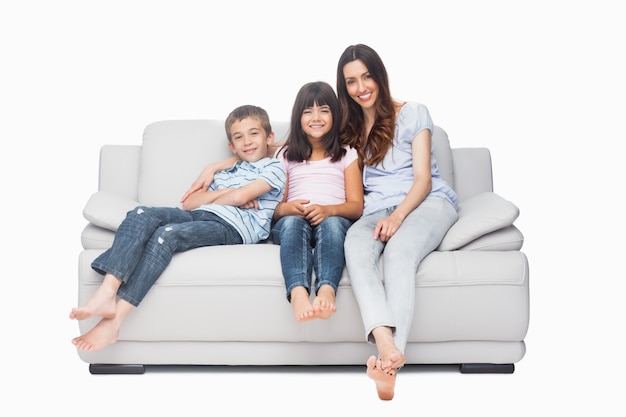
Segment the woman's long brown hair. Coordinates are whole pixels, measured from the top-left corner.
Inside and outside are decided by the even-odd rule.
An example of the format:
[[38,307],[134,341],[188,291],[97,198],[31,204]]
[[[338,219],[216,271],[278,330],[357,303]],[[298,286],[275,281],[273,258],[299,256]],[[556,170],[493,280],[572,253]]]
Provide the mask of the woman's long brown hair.
[[[395,128],[396,107],[390,92],[388,77],[386,69],[381,59],[375,50],[365,44],[357,44],[347,47],[340,57],[337,68],[337,92],[341,113],[340,135],[342,142],[356,148],[359,153],[362,164],[369,165],[375,165],[381,162],[389,149],[392,145]],[[376,118],[373,126],[366,138],[364,116],[360,105],[353,100],[348,94],[343,69],[345,65],[359,59],[367,68],[371,77],[378,84],[379,92],[375,105]]]

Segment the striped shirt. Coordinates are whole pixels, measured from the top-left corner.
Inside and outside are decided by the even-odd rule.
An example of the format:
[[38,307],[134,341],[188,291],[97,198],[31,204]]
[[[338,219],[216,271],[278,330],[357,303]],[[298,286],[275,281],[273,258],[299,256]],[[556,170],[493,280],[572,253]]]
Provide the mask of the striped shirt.
[[232,168],[216,173],[208,191],[229,188],[240,188],[258,179],[265,180],[273,189],[257,198],[259,209],[241,209],[234,206],[215,204],[204,204],[197,209],[204,210],[214,213],[224,219],[238,231],[242,238],[244,244],[256,243],[269,237],[272,219],[275,208],[282,201],[286,179],[286,175],[281,163],[277,158],[264,158],[255,162],[238,161]]

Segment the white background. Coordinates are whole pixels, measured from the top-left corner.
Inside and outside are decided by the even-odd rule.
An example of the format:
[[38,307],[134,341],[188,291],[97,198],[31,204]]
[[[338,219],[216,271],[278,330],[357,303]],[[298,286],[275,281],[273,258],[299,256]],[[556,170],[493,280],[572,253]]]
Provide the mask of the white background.
[[[25,1],[3,2],[0,8],[0,118],[2,205],[2,377],[4,384],[0,409],[14,410],[2,415],[34,415],[35,410],[91,415],[144,415],[155,412],[195,415],[269,411],[272,415],[368,415],[397,412],[403,415],[449,415],[473,411],[482,415],[623,415],[624,290],[623,150],[626,83],[624,11],[620,1],[326,1],[295,2],[261,1],[204,2],[200,1]],[[426,103],[436,124],[446,129],[453,147],[486,146],[492,151],[495,191],[521,207],[517,224],[526,237],[524,249],[530,260],[531,318],[526,354],[513,375],[463,375],[453,372],[408,369],[399,375],[396,397],[392,402],[380,402],[363,371],[154,372],[138,376],[92,376],[70,343],[79,327],[66,317],[76,301],[77,269],[83,206],[97,187],[98,152],[103,143],[139,144],[145,124],[162,119],[224,118],[231,109],[246,102],[263,106],[274,120],[288,120],[297,89],[305,82],[323,80],[335,85],[336,60],[347,45],[364,42],[377,50],[388,68],[394,97]]]

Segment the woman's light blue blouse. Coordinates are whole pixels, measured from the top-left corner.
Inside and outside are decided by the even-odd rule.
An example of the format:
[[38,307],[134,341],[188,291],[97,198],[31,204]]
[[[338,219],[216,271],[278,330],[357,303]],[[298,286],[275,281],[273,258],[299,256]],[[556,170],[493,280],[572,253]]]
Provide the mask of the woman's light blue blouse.
[[[365,196],[363,216],[377,211],[399,205],[404,199],[413,183],[412,152],[412,142],[416,135],[424,129],[428,129],[433,133],[434,125],[427,108],[422,103],[408,102],[402,106],[395,123],[395,132],[392,146],[382,162],[375,166],[365,166],[363,173],[363,180]],[[431,164],[432,186],[431,195],[439,196],[445,198],[455,206],[459,203],[456,193],[440,176],[436,160],[433,153],[434,145],[431,140]]]

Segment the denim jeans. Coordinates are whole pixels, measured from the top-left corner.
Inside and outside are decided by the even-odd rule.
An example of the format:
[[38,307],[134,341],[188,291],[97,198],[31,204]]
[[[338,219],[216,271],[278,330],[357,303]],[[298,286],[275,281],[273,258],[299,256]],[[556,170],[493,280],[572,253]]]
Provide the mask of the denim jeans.
[[[371,333],[375,328],[383,326],[390,327],[393,331],[396,347],[404,353],[414,313],[415,293],[415,275],[420,262],[438,246],[450,227],[456,222],[458,215],[455,207],[446,199],[438,197],[428,197],[405,218],[398,231],[386,243],[373,239],[373,231],[378,221],[389,216],[395,207],[381,210],[360,218],[348,231],[345,241],[346,264],[352,288],[359,306],[365,331],[365,340],[374,345],[375,341]],[[379,271],[379,265],[381,252],[383,271]]]
[[91,267],[101,274],[108,273],[123,281],[118,291],[118,296],[135,306],[139,304],[170,262],[174,253],[181,252],[197,247],[219,245],[242,244],[242,238],[235,228],[213,213],[202,210],[187,211],[178,208],[164,207],[148,207],[140,206],[128,212],[116,233],[112,246],[93,261]]
[[314,292],[316,295],[321,285],[331,285],[336,292],[345,266],[344,251],[344,241],[346,233],[352,223],[349,219],[338,216],[328,217],[316,226],[311,226],[307,220],[297,216],[286,216],[279,219],[273,227],[272,232],[273,241],[280,245],[280,257],[283,275],[286,287],[286,297],[290,302],[290,293],[293,288],[299,286],[305,287],[307,292],[311,293],[312,270],[314,270],[315,276]]

